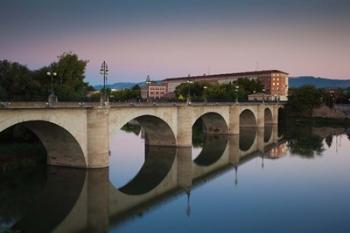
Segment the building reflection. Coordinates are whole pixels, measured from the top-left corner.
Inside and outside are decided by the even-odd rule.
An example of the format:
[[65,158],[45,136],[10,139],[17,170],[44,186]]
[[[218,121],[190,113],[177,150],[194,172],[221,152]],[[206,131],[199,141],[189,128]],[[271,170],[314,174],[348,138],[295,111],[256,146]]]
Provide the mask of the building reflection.
[[278,144],[274,146],[269,150],[266,153],[265,151],[265,156],[269,159],[278,159],[287,155],[288,151],[287,143],[285,141],[284,143]]

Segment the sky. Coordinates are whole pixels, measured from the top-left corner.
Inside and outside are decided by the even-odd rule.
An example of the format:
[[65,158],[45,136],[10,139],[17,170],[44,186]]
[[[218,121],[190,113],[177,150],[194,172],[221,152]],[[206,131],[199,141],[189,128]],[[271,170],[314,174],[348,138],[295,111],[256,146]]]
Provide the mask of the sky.
[[350,78],[350,0],[344,0],[176,0],[65,0],[0,0],[0,60],[5,59],[22,63],[34,70],[57,60],[57,56],[65,52],[74,52],[82,59],[89,61],[86,72],[87,81],[93,84],[100,84],[103,80],[99,74],[99,69],[104,59],[110,68],[109,83],[145,80],[147,75],[156,80],[180,76],[222,73],[274,69],[278,69],[288,72],[291,76],[310,75],[341,79]]

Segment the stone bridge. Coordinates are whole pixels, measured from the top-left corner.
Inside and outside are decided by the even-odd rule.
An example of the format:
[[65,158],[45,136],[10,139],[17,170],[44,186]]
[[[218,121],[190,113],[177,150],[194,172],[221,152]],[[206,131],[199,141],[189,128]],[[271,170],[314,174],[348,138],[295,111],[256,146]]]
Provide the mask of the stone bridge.
[[131,120],[137,121],[145,131],[146,145],[153,146],[192,147],[192,127],[199,118],[203,121],[206,134],[211,135],[239,135],[241,127],[253,127],[262,128],[266,125],[278,123],[279,110],[284,106],[280,103],[254,103],[250,102],[237,104],[227,103],[203,104],[194,104],[188,105],[176,103],[158,104],[119,104],[107,106],[87,105],[82,103],[58,104],[53,106],[42,103],[8,104],[0,106],[0,132],[16,125],[23,125],[35,133],[43,144],[47,152],[47,161],[49,165],[83,168],[100,168],[109,166],[109,143],[115,131],[119,129]]

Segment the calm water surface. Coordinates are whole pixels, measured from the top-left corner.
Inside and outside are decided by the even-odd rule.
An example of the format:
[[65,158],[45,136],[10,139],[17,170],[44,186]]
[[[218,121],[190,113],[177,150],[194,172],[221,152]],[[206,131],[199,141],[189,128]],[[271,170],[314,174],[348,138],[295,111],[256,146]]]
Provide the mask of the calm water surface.
[[8,170],[0,172],[0,229],[10,229],[14,232],[111,232],[280,232],[350,232],[350,187],[349,183],[350,171],[350,145],[349,136],[344,129],[318,128],[302,125],[285,131],[272,127],[267,127],[263,130],[251,129],[242,129],[241,136],[210,136],[200,135],[194,139],[193,149],[177,149],[169,147],[150,147],[145,145],[142,129],[136,127],[132,130],[116,132],[111,144],[111,168],[90,171],[41,166],[30,166],[17,171]]

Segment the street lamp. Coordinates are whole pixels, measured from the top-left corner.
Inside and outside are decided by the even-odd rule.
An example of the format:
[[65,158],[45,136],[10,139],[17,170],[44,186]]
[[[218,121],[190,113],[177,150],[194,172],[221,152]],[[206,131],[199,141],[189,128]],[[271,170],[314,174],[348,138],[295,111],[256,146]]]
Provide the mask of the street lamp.
[[239,185],[238,184],[238,167],[239,166],[235,165],[235,186]]
[[189,80],[187,80],[188,87],[188,91],[187,104],[190,104],[191,102],[191,97],[190,92],[191,84],[193,84],[193,81]]
[[235,99],[235,101],[238,105],[238,95],[239,87],[237,84],[235,87],[235,96],[236,94]]
[[50,93],[48,98],[48,102],[51,103],[57,102],[57,97],[54,92],[54,77],[58,76],[57,75],[57,72],[52,72],[48,71],[46,74],[49,78],[50,76]]
[[206,91],[208,87],[206,86],[203,87],[204,91],[204,100],[206,104],[207,102],[207,98]]
[[106,88],[108,72],[109,72],[107,63],[104,60],[103,62],[100,69],[100,73],[103,77],[103,95],[101,97],[101,102],[103,103],[108,102],[107,99],[107,93]]

